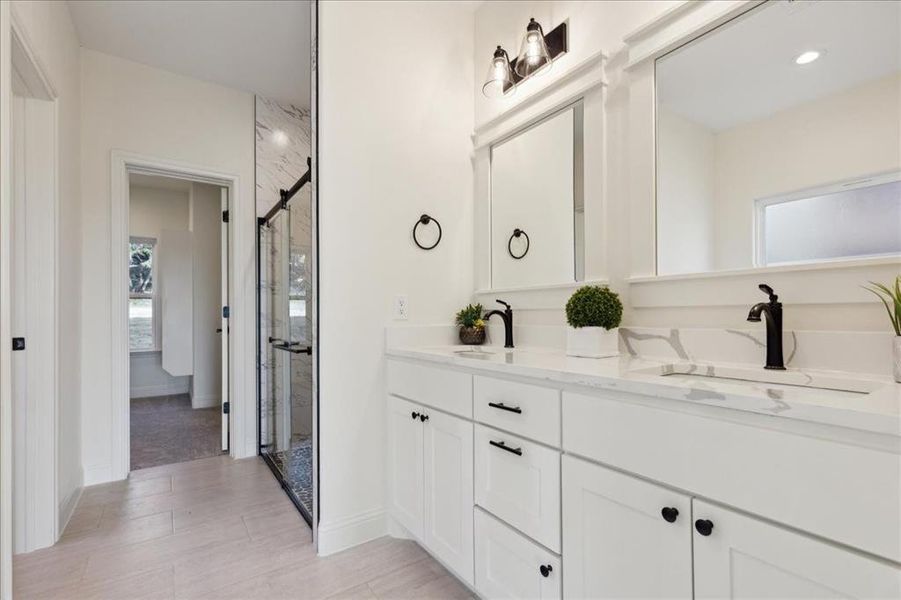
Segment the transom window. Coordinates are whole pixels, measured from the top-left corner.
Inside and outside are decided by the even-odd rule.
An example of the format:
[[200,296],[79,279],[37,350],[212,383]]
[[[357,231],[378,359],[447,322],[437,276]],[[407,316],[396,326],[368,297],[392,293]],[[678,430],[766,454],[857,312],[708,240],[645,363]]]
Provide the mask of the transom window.
[[756,200],[756,266],[766,266],[856,258],[891,256],[901,254],[901,173],[890,173],[808,190],[793,194]]
[[129,254],[129,339],[130,351],[152,351],[158,349],[156,320],[155,273],[154,258],[156,247],[156,239],[131,237],[130,241]]

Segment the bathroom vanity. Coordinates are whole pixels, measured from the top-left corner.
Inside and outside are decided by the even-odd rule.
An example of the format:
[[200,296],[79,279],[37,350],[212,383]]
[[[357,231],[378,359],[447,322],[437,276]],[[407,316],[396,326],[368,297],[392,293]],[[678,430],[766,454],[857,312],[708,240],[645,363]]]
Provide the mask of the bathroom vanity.
[[561,350],[448,347],[388,349],[388,501],[394,534],[411,536],[483,597],[533,598],[640,597],[899,597],[901,593],[901,388],[887,379],[793,371],[778,373],[745,367],[652,360],[631,356],[598,360],[567,357]]

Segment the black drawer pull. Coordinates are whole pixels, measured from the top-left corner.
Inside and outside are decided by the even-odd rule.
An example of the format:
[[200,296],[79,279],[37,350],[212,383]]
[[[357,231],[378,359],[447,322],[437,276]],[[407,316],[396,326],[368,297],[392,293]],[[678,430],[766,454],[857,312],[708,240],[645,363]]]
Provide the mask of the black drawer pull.
[[522,409],[519,407],[515,407],[507,406],[503,403],[499,403],[489,402],[488,405],[490,407],[506,411],[518,414],[522,414]]
[[421,414],[419,417],[421,422],[424,422],[428,420],[429,418],[429,416],[425,414]]
[[674,507],[665,507],[661,509],[661,514],[664,520],[670,523],[676,522],[679,513],[678,509]]
[[415,420],[420,417],[420,413],[413,411],[415,412],[411,412],[411,417],[414,421]]
[[704,519],[699,519],[695,521],[695,527],[699,534],[703,536],[707,536],[711,535],[714,525],[712,521]]
[[491,445],[511,453],[521,456],[522,454],[522,448],[514,448],[507,446],[504,441],[499,441],[489,440],[490,445]]
[[541,575],[546,578],[550,575],[553,570],[552,565],[541,565],[539,568]]

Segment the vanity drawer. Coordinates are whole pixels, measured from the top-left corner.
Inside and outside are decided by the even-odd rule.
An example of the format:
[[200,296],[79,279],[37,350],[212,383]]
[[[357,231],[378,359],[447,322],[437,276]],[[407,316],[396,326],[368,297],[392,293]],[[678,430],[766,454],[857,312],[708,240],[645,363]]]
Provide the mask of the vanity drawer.
[[509,434],[480,425],[475,426],[475,503],[555,552],[560,552],[560,452]]
[[898,533],[901,528],[901,457],[896,453],[772,429],[758,425],[680,412],[642,403],[643,397],[613,392],[599,392],[591,396],[566,392],[562,393],[563,449],[659,482],[889,559],[901,562],[901,544]]
[[472,418],[472,376],[463,372],[433,367],[416,363],[388,359],[387,364],[387,385],[389,393],[403,398],[470,419]]
[[479,595],[484,598],[537,599],[545,600],[561,598],[562,571],[560,558],[478,508],[475,508],[475,588]]
[[486,424],[501,429],[554,446],[560,446],[560,394],[558,390],[544,387],[480,376],[474,376],[473,389],[475,419]]

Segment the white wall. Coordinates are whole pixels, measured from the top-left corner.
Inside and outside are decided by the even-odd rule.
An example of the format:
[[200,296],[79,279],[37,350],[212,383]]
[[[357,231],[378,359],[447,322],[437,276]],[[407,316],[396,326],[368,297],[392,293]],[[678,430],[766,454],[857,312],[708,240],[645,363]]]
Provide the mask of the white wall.
[[[320,5],[319,60],[319,175],[320,445],[320,552],[326,553],[384,532],[385,365],[383,356],[385,323],[391,320],[394,296],[401,293],[409,297],[409,320],[418,323],[447,323],[473,291],[471,134],[473,121],[472,18],[470,3],[440,2],[327,2]],[[435,250],[426,252],[414,247],[410,229],[424,211],[441,220],[445,238]]]
[[162,230],[189,230],[189,193],[185,191],[145,187],[132,184],[129,188],[129,236],[148,237],[159,241]]
[[894,74],[836,94],[778,112],[766,118],[720,132],[715,136],[716,186],[715,246],[716,270],[753,267],[753,220],[755,200],[878,173],[901,169],[901,76]]
[[174,377],[166,372],[162,366],[162,355],[160,351],[147,351],[145,352],[132,352],[129,357],[130,393],[130,399],[183,394],[189,393],[191,388],[191,376]]
[[60,532],[69,517],[83,480],[80,448],[82,441],[81,427],[71,426],[81,421],[82,360],[80,342],[82,335],[82,256],[81,241],[83,220],[80,181],[80,131],[81,87],[79,61],[79,42],[69,14],[68,4],[63,2],[14,0],[12,4],[12,13],[32,46],[56,93],[58,108],[58,166],[59,170],[57,287],[59,291],[58,314],[58,417],[58,496],[60,504]]
[[110,152],[117,148],[157,158],[163,158],[240,176],[238,193],[244,201],[233,217],[233,230],[241,229],[246,242],[241,248],[233,247],[231,265],[238,278],[232,282],[232,338],[243,350],[233,361],[232,384],[236,392],[236,410],[241,410],[247,425],[242,431],[233,431],[233,452],[238,456],[256,454],[255,397],[255,300],[253,171],[253,96],[247,93],[184,77],[93,51],[81,49],[82,95],[82,195],[84,201],[84,259],[83,288],[90,291],[90,300],[82,307],[84,331],[81,350],[83,361],[82,397],[83,459],[87,482],[96,483],[112,479],[112,415],[110,322],[110,272],[108,268],[110,247]]
[[193,408],[216,406],[221,402],[221,334],[215,332],[221,325],[221,188],[216,186],[194,183],[191,192],[191,227],[194,242],[193,262],[194,285],[193,306],[193,355],[194,373],[192,378],[191,399]]
[[[680,1],[648,0],[639,2],[559,0],[550,0],[527,2],[513,2],[490,0],[481,4],[476,12],[474,51],[475,79],[473,89],[475,124],[480,125],[518,104],[524,99],[549,87],[562,75],[602,50],[611,56],[622,47],[624,36],[659,14],[681,3]],[[530,17],[534,17],[547,32],[568,19],[569,48],[567,53],[556,60],[550,71],[525,82],[510,96],[500,99],[486,98],[481,90],[493,51],[497,45],[502,45],[512,57],[516,55]]]
[[714,195],[715,167],[714,134],[706,128],[661,107],[658,113],[657,224],[658,274],[687,273],[713,270],[714,225],[715,199]]

